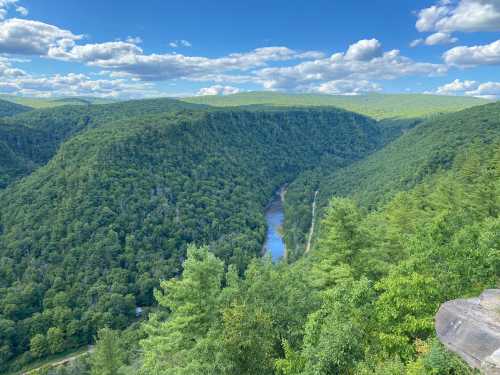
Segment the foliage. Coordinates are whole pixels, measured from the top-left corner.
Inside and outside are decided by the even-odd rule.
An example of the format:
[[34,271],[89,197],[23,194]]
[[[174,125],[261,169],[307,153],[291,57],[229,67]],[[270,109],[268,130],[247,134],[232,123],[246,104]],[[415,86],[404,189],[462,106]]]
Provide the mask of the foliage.
[[124,364],[124,357],[125,353],[124,348],[121,347],[121,342],[118,333],[108,328],[104,328],[98,331],[96,344],[93,352],[91,356],[91,375],[119,375],[119,370]]
[[[365,117],[334,109],[290,110],[284,111],[259,111],[221,110],[175,111],[106,123],[97,120],[64,143],[48,164],[2,192],[0,203],[0,317],[15,325],[16,334],[9,339],[6,349],[11,357],[29,350],[29,339],[38,334],[46,335],[51,326],[61,331],[66,349],[91,343],[99,328],[123,329],[135,319],[135,307],[154,305],[153,290],[161,279],[179,275],[188,244],[206,245],[227,264],[234,264],[240,276],[252,258],[260,254],[265,231],[264,207],[274,191],[302,171],[312,167],[325,155],[333,155],[348,162],[377,148],[381,132],[375,122]],[[64,116],[71,118],[80,130],[81,117],[89,112],[81,107],[67,107],[55,110],[35,111],[23,119],[30,129],[45,128],[44,121],[61,140],[73,131]],[[127,109],[129,114],[156,108],[166,110],[170,101],[153,101],[112,104],[116,110]],[[107,106],[99,106],[102,116],[124,116],[127,112],[116,114]],[[61,116],[59,121],[53,121],[52,113]]]

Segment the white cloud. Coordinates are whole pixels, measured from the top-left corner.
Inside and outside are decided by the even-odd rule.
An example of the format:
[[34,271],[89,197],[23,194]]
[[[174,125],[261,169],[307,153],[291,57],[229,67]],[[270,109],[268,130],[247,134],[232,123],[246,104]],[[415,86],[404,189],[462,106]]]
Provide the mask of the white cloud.
[[443,54],[443,58],[446,64],[464,67],[469,67],[481,65],[500,65],[500,40],[496,41],[486,45],[469,46],[461,46],[455,47],[447,51]]
[[28,10],[24,7],[16,5],[19,1],[20,0],[0,0],[0,20],[2,20],[6,18],[9,8],[15,6],[15,11],[18,13],[23,16],[27,16],[28,14]]
[[376,39],[369,39],[371,40],[364,39],[366,40],[361,40],[349,46],[348,50],[345,54],[345,58],[348,60],[352,60],[367,61],[377,57],[381,56],[382,50],[380,42]]
[[214,86],[203,88],[198,91],[197,95],[201,96],[216,95],[226,95],[235,94],[240,92],[240,89],[235,87],[230,86],[214,85]]
[[69,31],[42,22],[13,18],[0,22],[0,53],[5,53],[27,55],[47,55],[50,49],[57,47],[65,43],[71,43],[82,38],[82,36],[76,35]]
[[449,44],[457,42],[458,40],[457,38],[453,37],[448,33],[442,32],[437,32],[432,34],[426,38],[424,43],[427,45],[434,45]]
[[135,44],[128,42],[116,41],[118,42],[110,42],[95,44],[75,45],[73,41],[65,39],[59,41],[57,45],[50,48],[47,54],[48,57],[56,58],[66,60],[70,60],[93,64],[97,65],[104,64],[109,61],[115,61],[142,54],[142,49]]
[[270,47],[260,48],[244,53],[235,53],[219,58],[211,58],[185,55],[176,53],[166,54],[157,54],[145,55],[140,47],[134,44],[123,42],[108,42],[108,43],[81,45],[64,44],[60,43],[50,48],[48,56],[64,60],[79,61],[94,66],[98,66],[107,70],[127,73],[133,76],[146,81],[154,81],[184,78],[189,78],[197,80],[208,75],[218,75],[233,71],[246,71],[256,68],[266,66],[269,62],[316,58],[324,55],[314,51],[304,52],[298,52],[286,47]]
[[452,82],[444,85],[437,88],[435,92],[436,94],[447,95],[454,95],[458,93],[463,93],[467,91],[477,87],[478,85],[477,81],[467,80],[463,81],[456,79]]
[[312,92],[316,92],[325,94],[346,95],[356,95],[376,92],[380,92],[382,89],[380,85],[366,80],[337,80],[333,81],[330,81],[323,83],[316,87],[313,87],[309,90]]
[[408,45],[413,48],[418,46],[424,43],[425,41],[425,39],[419,38],[414,40]]
[[485,98],[490,99],[496,99],[500,98],[500,82],[490,82],[480,83],[476,81],[470,80],[463,80],[456,79],[454,81],[439,87],[432,93],[442,95],[450,95],[469,96]]
[[449,44],[457,42],[458,38],[452,36],[451,34],[442,32],[437,32],[432,34],[425,38],[421,38],[413,40],[410,44],[410,47],[414,48],[420,45],[426,45],[431,46],[436,45]]
[[27,16],[29,12],[28,9],[22,6],[17,6],[16,9],[16,13],[17,11],[20,15],[24,16]]
[[[390,50],[378,56],[378,52],[370,59],[362,55],[364,59],[359,59],[347,58],[347,53],[335,53],[330,57],[303,62],[294,66],[265,68],[256,72],[265,88],[270,89],[284,89],[301,91],[313,84],[339,80],[391,80],[405,76],[419,75],[430,76],[443,74],[447,71],[447,67],[441,64],[422,63],[414,61],[401,55],[399,50]],[[357,46],[358,42],[352,45]]]
[[453,1],[441,1],[437,4],[419,11],[416,27],[420,32],[431,32],[436,31],[449,33],[459,31],[463,32],[496,31],[500,31],[500,0],[455,0]]
[[22,77],[4,80],[0,83],[0,91],[27,96],[41,96],[45,97],[58,96],[85,96],[108,97],[138,98],[150,96],[157,96],[162,95],[150,84],[133,82],[123,79],[99,79],[95,80],[84,74],[77,74],[71,73],[66,75],[36,76],[27,75]]
[[136,44],[141,44],[143,41],[141,37],[134,37],[130,36],[125,39],[125,40],[127,43]]
[[176,40],[169,43],[169,46],[173,48],[185,47],[187,48],[192,47],[192,43],[188,41],[183,39],[184,40]]

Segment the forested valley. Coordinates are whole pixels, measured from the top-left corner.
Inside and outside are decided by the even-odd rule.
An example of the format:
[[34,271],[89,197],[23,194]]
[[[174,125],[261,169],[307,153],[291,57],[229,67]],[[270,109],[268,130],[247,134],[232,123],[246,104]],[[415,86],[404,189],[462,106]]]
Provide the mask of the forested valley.
[[[433,107],[423,116],[425,104],[398,119],[392,117],[394,97],[382,108],[369,107],[370,113],[390,113],[376,119],[330,106],[299,106],[295,97],[291,106],[259,106],[266,103],[237,103],[243,107],[219,108],[165,99],[23,111],[0,120],[0,199],[0,373],[13,374],[28,364],[91,345],[92,350],[61,367],[39,367],[33,375],[90,374],[94,375],[241,374],[312,375],[335,374],[378,375],[474,374],[466,364],[446,350],[434,337],[434,316],[440,304],[452,298],[475,296],[486,288],[498,287],[500,268],[500,104],[460,103],[441,114]],[[275,263],[261,253],[266,229],[263,211],[275,191],[286,184],[284,234],[288,257]],[[311,221],[311,204],[318,191],[317,223],[310,252],[303,253]]]

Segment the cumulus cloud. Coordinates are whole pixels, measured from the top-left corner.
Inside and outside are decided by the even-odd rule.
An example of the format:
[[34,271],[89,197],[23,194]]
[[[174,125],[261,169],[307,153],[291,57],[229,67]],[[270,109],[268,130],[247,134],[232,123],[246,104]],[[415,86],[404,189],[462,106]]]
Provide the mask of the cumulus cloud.
[[[265,88],[270,89],[304,90],[312,84],[340,80],[390,80],[405,76],[420,75],[438,75],[443,74],[447,71],[447,67],[441,64],[424,63],[416,62],[411,59],[401,55],[399,50],[390,50],[390,51],[373,54],[371,58],[365,56],[361,59],[353,59],[353,55],[348,56],[347,53],[336,53],[329,57],[310,61],[306,61],[293,66],[264,68],[256,72]],[[352,51],[351,47],[360,45],[356,43],[347,49]]]
[[454,43],[458,41],[458,39],[454,37],[451,36],[451,34],[443,32],[438,32],[433,34],[432,34],[425,39],[425,44],[428,45],[437,45]]
[[458,41],[458,38],[452,36],[451,34],[442,32],[437,32],[430,35],[426,38],[420,38],[415,40],[410,43],[410,47],[416,47],[420,45],[428,45],[428,46],[448,44],[455,43]]
[[364,39],[366,40],[361,40],[349,46],[349,47],[345,54],[345,58],[348,60],[352,60],[367,61],[372,59],[381,55],[382,53],[381,43],[376,39]]
[[461,46],[455,47],[447,51],[443,54],[443,58],[446,64],[464,67],[471,67],[481,65],[500,65],[500,40],[496,41],[486,45],[466,46]]
[[28,9],[22,6],[18,6],[14,9],[16,9],[16,13],[17,12],[22,16],[27,16],[29,12]]
[[314,92],[325,94],[344,95],[356,95],[377,92],[383,91],[380,85],[366,80],[335,80],[323,83],[316,87],[312,87],[309,91]]
[[458,95],[478,97],[490,99],[496,99],[500,98],[500,82],[488,82],[480,83],[476,81],[470,80],[461,80],[457,79],[447,84],[443,85],[439,87],[432,93],[440,95]]
[[138,98],[148,96],[157,96],[161,94],[150,84],[133,82],[125,79],[92,79],[88,76],[84,74],[79,74],[71,73],[65,75],[37,76],[25,75],[20,77],[3,80],[0,86],[0,92],[5,92],[28,96],[41,96],[45,97],[54,96],[85,96],[108,97]]
[[219,58],[211,58],[196,56],[188,56],[176,53],[166,54],[144,54],[141,48],[134,44],[125,42],[109,42],[97,44],[76,45],[69,43],[64,45],[60,43],[49,50],[48,56],[64,60],[78,61],[103,68],[112,71],[122,72],[146,81],[157,81],[184,78],[190,78],[194,80],[211,75],[224,74],[231,71],[244,71],[265,66],[270,62],[316,58],[324,55],[314,51],[300,52],[284,47],[270,47],[258,48],[249,52],[241,53],[235,53]]
[[83,36],[75,35],[70,31],[61,29],[55,26],[36,21],[13,18],[0,22],[0,53],[4,53],[26,55],[47,55],[52,48],[56,48],[62,45],[73,44],[77,40],[81,39]]
[[240,88],[230,86],[214,85],[214,86],[203,88],[198,91],[197,95],[201,96],[216,95],[226,95],[235,94],[240,92]]
[[104,64],[109,61],[117,61],[132,56],[142,54],[142,49],[135,44],[128,42],[116,41],[118,42],[110,42],[95,44],[76,45],[72,40],[62,40],[57,43],[57,45],[50,48],[47,54],[48,57],[56,58],[66,60],[70,60],[93,64],[97,65]]
[[15,11],[21,15],[23,16],[27,16],[28,15],[28,11],[25,7],[17,5],[15,4],[17,4],[19,0],[0,0],[0,20],[4,20],[7,15],[8,11],[11,7],[14,7]]
[[419,11],[416,27],[420,32],[433,32],[433,31],[450,33],[455,31],[468,32],[491,31],[491,32],[500,31],[500,0],[441,0],[437,4]]

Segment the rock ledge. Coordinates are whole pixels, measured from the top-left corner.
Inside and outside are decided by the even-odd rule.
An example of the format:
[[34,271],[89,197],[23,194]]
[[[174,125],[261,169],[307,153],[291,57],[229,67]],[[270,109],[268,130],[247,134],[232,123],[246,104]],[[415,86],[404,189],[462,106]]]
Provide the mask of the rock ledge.
[[436,330],[438,338],[447,348],[460,356],[472,367],[482,370],[486,375],[500,375],[500,290],[491,289],[483,292],[479,298],[453,300],[445,303],[441,306],[436,316]]

